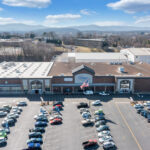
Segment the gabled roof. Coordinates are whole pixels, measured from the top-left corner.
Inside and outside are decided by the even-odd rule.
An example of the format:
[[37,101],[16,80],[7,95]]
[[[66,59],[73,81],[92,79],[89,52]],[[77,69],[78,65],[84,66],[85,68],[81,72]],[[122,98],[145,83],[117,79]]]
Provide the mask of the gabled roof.
[[73,74],[80,71],[84,69],[85,70],[93,74],[95,74],[95,71],[92,69],[84,65],[80,65],[82,66],[79,66],[76,68],[72,70],[72,74]]

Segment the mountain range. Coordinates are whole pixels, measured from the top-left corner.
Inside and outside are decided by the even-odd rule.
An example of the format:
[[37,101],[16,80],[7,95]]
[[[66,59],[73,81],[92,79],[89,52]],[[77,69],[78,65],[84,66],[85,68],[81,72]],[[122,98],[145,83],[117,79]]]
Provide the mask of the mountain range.
[[36,32],[40,33],[44,32],[48,32],[52,31],[61,34],[65,34],[69,33],[71,34],[76,33],[80,31],[90,31],[113,32],[130,31],[150,31],[150,27],[142,27],[126,26],[101,26],[93,25],[77,26],[67,27],[53,28],[40,25],[34,25],[18,24],[6,24],[4,25],[0,25],[0,32]]

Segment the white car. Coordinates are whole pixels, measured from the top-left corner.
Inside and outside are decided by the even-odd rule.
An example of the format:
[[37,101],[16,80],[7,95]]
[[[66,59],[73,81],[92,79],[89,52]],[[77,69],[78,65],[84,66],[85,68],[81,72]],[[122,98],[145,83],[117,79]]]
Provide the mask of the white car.
[[93,91],[91,90],[86,90],[88,91],[84,91],[83,94],[86,95],[93,95]]
[[38,117],[47,117],[47,115],[43,114],[40,113],[40,114],[34,116],[35,121]]
[[110,141],[112,142],[107,141],[109,142],[104,142],[103,145],[104,150],[107,149],[113,148],[116,147],[114,142]]
[[105,136],[100,138],[99,139],[99,143],[103,144],[104,142],[109,141],[109,142],[114,140],[112,138],[111,136]]
[[147,102],[142,105],[146,106],[150,106],[150,102]]
[[110,94],[103,91],[98,93],[100,94],[99,95],[105,96],[110,95]]
[[17,106],[27,106],[27,103],[24,101],[19,101],[21,102],[17,102]]
[[95,100],[97,101],[92,102],[93,107],[94,106],[101,105],[101,101],[99,100]]
[[110,136],[110,131],[101,131],[103,132],[99,132],[98,135],[99,138],[106,136]]
[[61,119],[62,119],[62,116],[60,115],[56,115],[51,117],[50,116],[49,120],[52,120],[56,118]]

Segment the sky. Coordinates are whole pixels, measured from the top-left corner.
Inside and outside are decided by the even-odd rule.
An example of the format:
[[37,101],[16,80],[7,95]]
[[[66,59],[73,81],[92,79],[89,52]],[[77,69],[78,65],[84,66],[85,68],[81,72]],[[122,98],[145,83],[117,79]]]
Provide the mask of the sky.
[[50,27],[64,27],[73,26],[88,25],[111,26],[135,26],[150,27],[150,0],[0,0],[0,24],[22,23],[30,25],[42,25]]

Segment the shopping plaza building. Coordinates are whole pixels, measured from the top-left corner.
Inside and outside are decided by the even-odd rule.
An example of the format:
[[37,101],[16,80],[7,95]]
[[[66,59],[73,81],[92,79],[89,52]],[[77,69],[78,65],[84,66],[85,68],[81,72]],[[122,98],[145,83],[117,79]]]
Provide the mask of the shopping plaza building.
[[[116,94],[119,93],[137,93],[150,94],[150,63],[142,61],[133,61],[129,60],[129,55],[122,53],[65,53],[58,57],[52,62],[4,62],[0,63],[0,94],[74,94],[83,93],[83,90],[91,90],[95,93],[99,92],[104,91]],[[82,90],[80,87],[87,79],[89,83],[89,87]],[[142,55],[138,55],[138,57],[142,57]]]

